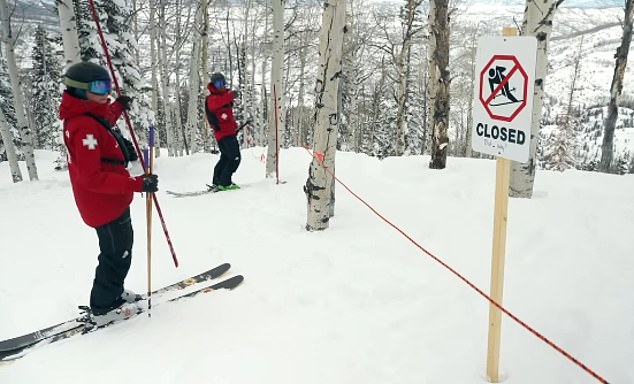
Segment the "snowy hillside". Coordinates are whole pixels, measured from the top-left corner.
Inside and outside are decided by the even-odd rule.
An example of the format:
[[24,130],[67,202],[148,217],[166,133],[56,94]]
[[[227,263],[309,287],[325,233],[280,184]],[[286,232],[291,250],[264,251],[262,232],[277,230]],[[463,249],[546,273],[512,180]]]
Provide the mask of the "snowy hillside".
[[[564,8],[606,8],[623,6],[624,2],[620,0],[565,0],[561,6]],[[485,5],[493,7],[498,6],[524,6],[527,2],[523,0],[469,0],[464,3],[469,4]]]
[[[336,212],[328,231],[306,233],[306,203],[302,188],[311,157],[303,148],[281,151],[281,185],[264,178],[263,148],[242,150],[243,163],[234,179],[245,189],[186,199],[170,198],[164,190],[196,190],[208,181],[217,156],[204,154],[178,158],[161,157],[155,162],[162,186],[158,196],[181,266],[175,269],[155,214],[153,230],[153,287],[157,287],[229,260],[233,273],[247,277],[242,286],[232,292],[211,293],[192,300],[154,308],[151,318],[143,316],[98,332],[38,349],[13,363],[0,365],[0,384],[138,383],[173,384],[188,382],[227,384],[380,384],[391,383],[486,384],[488,301],[372,212],[341,185],[336,185]],[[620,176],[574,171],[562,173],[537,171],[534,199],[510,200],[504,299],[506,308],[611,383],[633,383],[634,309],[631,304],[634,290],[634,225],[634,175]],[[67,174],[50,170],[56,154],[37,152],[41,181],[11,184],[7,162],[0,163],[0,242],[0,340],[73,317],[78,304],[86,304],[97,257],[97,235],[82,223],[74,205]],[[337,176],[355,193],[425,249],[485,292],[489,286],[495,167],[494,161],[449,158],[447,170],[429,170],[427,157],[388,158],[384,160],[348,153],[337,153]],[[503,315],[501,369],[504,384],[588,384],[600,382],[511,319]],[[136,237],[132,268],[126,286],[142,293],[147,287],[145,203],[139,195],[131,207]]]

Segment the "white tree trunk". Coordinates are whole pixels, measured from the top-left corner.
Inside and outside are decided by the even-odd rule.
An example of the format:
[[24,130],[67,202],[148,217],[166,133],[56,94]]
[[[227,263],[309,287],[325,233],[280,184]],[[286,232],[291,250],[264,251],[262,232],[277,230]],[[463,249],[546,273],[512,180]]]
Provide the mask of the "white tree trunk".
[[160,33],[158,48],[160,60],[160,70],[163,111],[165,115],[166,144],[168,156],[176,156],[177,152],[177,146],[175,138],[173,119],[174,114],[171,105],[169,101],[171,97],[169,89],[169,83],[168,66],[169,64],[167,52],[166,19],[165,14],[167,5],[165,0],[160,0],[159,15],[159,21],[158,26]]
[[[473,90],[475,79],[475,65],[477,41],[477,36],[479,24],[474,29],[469,47],[468,59],[469,61],[469,84],[468,89]],[[467,111],[467,129],[465,135],[466,140],[465,149],[465,157],[469,158],[473,156],[472,145],[472,128],[473,118],[472,114],[473,108],[473,97],[470,93],[467,98],[468,102]]]
[[77,31],[77,25],[75,21],[76,17],[72,0],[57,0],[58,12],[64,52],[65,66],[66,67],[81,60],[79,43]]
[[552,21],[560,1],[548,0],[540,0],[538,5],[535,0],[527,0],[522,28],[522,35],[535,36],[538,44],[537,49],[535,75],[535,81],[532,111],[532,119],[528,161],[525,163],[511,162],[511,170],[509,192],[510,197],[532,198],[532,195],[537,161],[536,156],[536,150],[540,131],[545,79],[547,74],[548,60],[547,56],[549,39],[552,29]]
[[603,136],[601,161],[598,169],[603,172],[614,172],[613,165],[613,144],[614,132],[618,116],[618,111],[619,101],[622,91],[624,78],[630,46],[632,38],[634,4],[632,0],[626,0],[625,13],[625,17],[623,23],[623,32],[620,46],[618,47],[615,55],[616,61],[613,77],[610,90],[610,101],[608,107],[608,116],[604,124],[604,132]]
[[[249,49],[249,62],[247,66],[247,75],[245,79],[246,95],[243,95],[244,111],[253,111],[252,119],[254,119],[253,123],[245,126],[243,137],[243,148],[247,148],[256,145],[255,140],[255,129],[262,127],[259,123],[259,117],[260,113],[257,112],[255,96],[256,92],[255,85],[257,62],[257,58],[256,53],[261,46],[260,39],[257,39],[256,28],[252,27],[258,18],[258,13],[257,8],[254,9],[253,16],[249,16],[252,5],[250,5],[245,18],[245,26],[244,37],[245,47],[248,43]],[[263,62],[266,60],[260,60]]]
[[397,114],[396,118],[397,122],[396,145],[396,156],[401,156],[405,153],[407,126],[408,121],[407,112],[407,103],[408,77],[410,69],[410,55],[414,30],[414,22],[416,14],[418,2],[413,0],[407,0],[404,12],[403,21],[403,27],[405,30],[400,51],[396,56],[395,65],[397,72],[398,79],[397,96]]
[[[430,139],[433,134],[434,121],[433,117],[435,113],[435,102],[437,88],[433,85],[437,83],[437,67],[434,62],[434,52],[436,52],[436,39],[434,33],[429,33],[427,52],[427,113],[427,129],[433,132],[427,132],[423,148],[431,148]],[[431,28],[434,22],[435,12],[435,1],[430,1],[429,6],[428,24]]]
[[189,149],[191,154],[198,152],[198,129],[199,125],[198,118],[198,114],[200,91],[200,75],[199,71],[200,65],[200,44],[202,37],[201,33],[202,19],[202,9],[206,0],[200,0],[200,6],[196,12],[195,22],[193,30],[192,53],[190,60],[189,93],[189,99],[187,112],[186,131],[189,138]]
[[[442,169],[446,167],[449,138],[448,137],[450,100],[449,53],[449,27],[448,0],[431,0],[429,21],[430,31],[430,47],[428,55],[431,59],[429,61],[430,71],[434,76],[429,78],[429,86],[431,95],[429,104],[431,113],[429,114],[431,133],[431,157],[429,165],[430,169]],[[433,51],[431,46],[433,40]]]
[[[261,101],[261,107],[262,111],[268,111],[268,114],[263,113],[260,115],[261,117],[259,125],[261,127],[267,127],[267,123],[264,118],[270,115],[270,109],[267,109],[267,104],[268,96],[267,98],[266,80],[266,76],[267,60],[262,60],[261,63],[260,77],[261,91],[262,98]],[[264,145],[266,138],[265,130],[262,128],[257,131],[255,135],[255,142],[259,145]]]
[[[151,108],[157,115],[158,111],[159,86],[157,70],[159,72],[158,57],[158,52],[157,48],[159,43],[157,31],[156,17],[157,1],[153,0],[150,0],[149,9],[149,27],[150,45],[151,77],[152,90],[151,93]],[[160,130],[156,126],[155,135],[155,148],[160,148],[161,142]],[[160,150],[154,150],[155,157],[160,157]],[[156,120],[155,125],[158,123]]]
[[18,129],[20,133],[23,145],[22,149],[24,154],[30,181],[38,180],[38,175],[35,160],[30,126],[29,126],[24,107],[24,96],[21,83],[19,78],[14,49],[15,39],[12,35],[8,10],[6,0],[0,0],[0,23],[2,40],[5,46],[5,50],[8,70],[14,97],[14,105]]
[[345,23],[346,5],[344,0],[330,0],[325,3],[322,21],[319,52],[319,65],[316,83],[316,101],[315,126],[313,159],[310,165],[308,177],[305,188],[308,204],[308,209],[306,229],[310,231],[321,230],[328,228],[330,218],[333,214],[334,194],[333,189],[336,147],[340,110],[338,92],[342,66],[342,52]]
[[[173,87],[174,95],[174,105],[172,111],[172,123],[174,126],[175,135],[173,136],[175,147],[175,152],[177,156],[182,156],[187,149],[186,137],[180,112],[182,110],[180,90],[181,82],[181,76],[180,65],[178,64],[175,70],[173,73],[175,81],[174,82],[175,86]],[[175,27],[174,38],[175,42],[174,47],[174,62],[176,63],[181,63],[181,51],[185,40],[182,20],[183,16],[182,12],[176,12],[174,21]],[[175,6],[177,10],[185,6],[181,0],[177,0],[172,6]]]
[[12,180],[15,183],[23,181],[23,178],[19,167],[18,160],[13,142],[13,138],[3,112],[0,110],[0,136],[2,139],[9,164]]
[[[203,87],[203,95],[206,88],[205,85],[210,76],[208,68],[209,34],[208,36],[209,26],[209,22],[208,1],[201,1],[202,22],[201,39],[201,74],[202,78],[201,82]],[[204,117],[200,122],[199,127],[202,134],[203,150],[205,152],[210,152],[210,147],[209,126]]]
[[[305,112],[304,106],[305,98],[305,86],[304,82],[300,82],[298,93],[296,119],[295,121],[297,133],[297,138],[296,145],[299,147],[306,145],[306,136],[304,124],[305,120],[304,116]],[[307,43],[305,47],[301,48],[299,55],[299,68],[300,78],[304,78],[307,68],[306,69],[307,61]],[[305,43],[305,37],[302,37],[302,42]]]
[[[75,10],[72,0],[57,0],[58,13],[64,53],[65,68],[69,67],[71,64],[79,62],[81,59],[79,42],[76,19]],[[66,169],[67,165],[67,151],[62,139],[61,145],[58,145],[59,149],[59,155],[56,161],[58,169]],[[61,130],[60,132],[60,141],[61,139]]]
[[273,0],[273,54],[271,68],[271,104],[269,109],[271,112],[268,117],[268,144],[266,168],[266,177],[276,177],[279,150],[280,132],[284,132],[285,128],[284,123],[284,111],[283,107],[284,99],[284,91],[282,78],[284,47],[283,48],[284,32],[283,27],[284,19],[283,0]]

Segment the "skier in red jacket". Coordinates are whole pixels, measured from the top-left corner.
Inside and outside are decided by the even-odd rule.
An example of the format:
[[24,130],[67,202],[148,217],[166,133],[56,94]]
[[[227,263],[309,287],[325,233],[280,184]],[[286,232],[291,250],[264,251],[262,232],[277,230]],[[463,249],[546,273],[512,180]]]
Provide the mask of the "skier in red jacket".
[[98,65],[88,62],[79,62],[69,67],[65,74],[64,82],[66,86],[59,109],[59,116],[64,122],[63,134],[68,153],[68,170],[76,204],[83,220],[87,225],[96,229],[99,242],[100,252],[90,297],[90,304],[93,320],[98,326],[136,314],[141,296],[124,289],[124,281],[131,265],[133,234],[129,207],[132,201],[134,192],[156,192],[158,188],[158,177],[152,174],[132,177],[126,169],[128,162],[137,158],[129,141],[123,137],[118,129],[112,127],[125,109],[129,111],[131,98],[122,95],[112,104],[108,98],[111,88],[111,80],[107,71]]
[[207,119],[214,132],[215,137],[220,151],[220,158],[214,168],[211,190],[220,191],[239,189],[240,187],[232,182],[232,176],[238,168],[241,160],[240,148],[237,138],[238,125],[235,119],[233,111],[233,106],[236,96],[233,91],[227,89],[224,75],[220,73],[213,73],[208,84],[208,89],[210,93],[207,97],[205,107]]

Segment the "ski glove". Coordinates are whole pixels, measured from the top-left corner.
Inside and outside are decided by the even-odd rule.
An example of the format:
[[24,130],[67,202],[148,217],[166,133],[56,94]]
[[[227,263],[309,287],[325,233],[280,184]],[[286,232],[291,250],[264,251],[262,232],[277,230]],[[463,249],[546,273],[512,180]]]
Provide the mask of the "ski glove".
[[143,179],[142,190],[140,191],[145,192],[149,192],[153,193],[158,191],[158,175],[152,174],[145,174],[141,176]]
[[133,98],[132,98],[128,96],[118,96],[115,101],[117,101],[121,103],[123,109],[127,111],[128,111],[131,109],[131,105]]

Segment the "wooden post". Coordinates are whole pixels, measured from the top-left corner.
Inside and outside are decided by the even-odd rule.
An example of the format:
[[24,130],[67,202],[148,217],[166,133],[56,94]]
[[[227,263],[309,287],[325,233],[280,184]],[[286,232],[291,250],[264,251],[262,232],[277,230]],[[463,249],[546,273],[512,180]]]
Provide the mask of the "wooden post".
[[[493,237],[490,294],[491,299],[502,306],[503,295],[506,233],[508,215],[508,196],[510,177],[510,160],[497,156],[496,163],[496,180]],[[489,381],[493,383],[499,383],[499,362],[501,335],[501,310],[490,302],[487,366],[487,376]],[[517,29],[510,27],[504,27],[502,36],[517,36]]]

